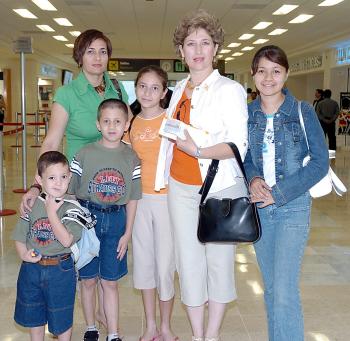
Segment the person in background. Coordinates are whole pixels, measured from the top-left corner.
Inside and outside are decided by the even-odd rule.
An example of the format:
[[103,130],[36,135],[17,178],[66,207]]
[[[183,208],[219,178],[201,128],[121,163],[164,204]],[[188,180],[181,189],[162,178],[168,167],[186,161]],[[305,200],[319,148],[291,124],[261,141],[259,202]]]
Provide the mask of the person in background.
[[[81,207],[73,204],[66,193],[71,177],[68,161],[64,155],[56,151],[49,151],[42,154],[38,160],[36,180],[42,187],[43,192],[35,201],[31,212],[20,218],[13,232],[17,252],[22,261],[17,283],[17,295],[14,318],[19,325],[30,328],[31,341],[43,341],[45,337],[45,325],[48,324],[48,331],[57,336],[59,341],[71,341],[76,285],[76,277],[74,263],[71,253],[71,246],[80,239],[86,216]],[[77,215],[81,219],[76,219]]]
[[331,98],[332,93],[330,89],[326,89],[324,92],[324,99],[321,101],[319,103],[316,111],[321,124],[322,128],[324,132],[324,135],[328,137],[329,147],[330,150],[336,150],[336,128],[335,130],[336,120],[340,112],[339,106],[337,102]]
[[[244,181],[234,168],[233,152],[226,142],[236,143],[243,160],[247,149],[247,115],[246,92],[240,84],[219,74],[218,70],[214,69],[215,56],[222,46],[224,39],[224,31],[218,19],[203,10],[198,10],[182,19],[175,30],[173,42],[178,53],[189,68],[189,76],[180,82],[175,87],[167,113],[168,118],[178,119],[197,131],[196,143],[186,129],[184,138],[177,137],[176,141],[162,138],[158,160],[155,187],[157,191],[168,186],[168,203],[170,218],[174,234],[176,267],[179,275],[182,302],[185,304],[192,330],[192,341],[218,341],[227,302],[228,303],[236,299],[233,270],[235,250],[235,246],[215,243],[201,244],[197,237],[197,232],[200,196],[198,193],[203,183],[212,158],[222,160],[209,195],[238,197],[247,193]],[[208,306],[208,321],[205,327],[205,306]]]
[[[314,110],[307,102],[301,102],[301,109],[309,145],[308,147],[303,129],[299,121],[298,100],[284,86],[288,76],[289,64],[285,52],[277,46],[269,45],[263,47],[256,52],[251,65],[251,71],[256,87],[259,91],[259,98],[248,105],[249,118],[248,123],[249,135],[249,147],[244,164],[250,186],[251,200],[259,204],[258,209],[262,230],[261,239],[254,245],[264,284],[264,294],[267,313],[269,341],[304,341],[303,317],[299,285],[301,264],[310,229],[311,197],[308,190],[326,175],[329,167],[328,154],[321,128]],[[303,168],[303,160],[307,155],[311,156],[309,163]]]
[[316,89],[315,92],[315,98],[313,102],[313,106],[315,111],[317,112],[317,107],[320,101],[322,101],[324,97],[323,98],[323,93],[324,93],[322,89]]
[[73,175],[68,192],[75,194],[80,204],[91,211],[97,218],[97,223],[95,227],[96,234],[100,242],[100,255],[79,270],[79,278],[81,282],[81,295],[83,308],[87,326],[84,336],[84,341],[99,341],[99,332],[95,324],[95,300],[97,280],[99,278],[102,288],[103,300],[99,302],[102,306],[106,316],[108,336],[105,341],[121,341],[118,328],[119,324],[119,298],[117,281],[127,274],[127,251],[128,243],[131,237],[137,204],[137,200],[141,198],[141,170],[140,161],[135,152],[120,140],[129,126],[128,109],[125,103],[117,99],[106,99],[99,105],[96,126],[103,136],[100,140],[87,145],[80,150],[74,157],[71,163],[71,170]]
[[[123,140],[131,143],[132,147],[141,159],[142,167],[142,199],[139,200],[133,229],[132,241],[133,251],[133,271],[134,288],[141,289],[146,320],[146,329],[139,341],[174,341],[178,339],[171,330],[170,322],[174,299],[174,279],[175,267],[173,238],[170,223],[167,200],[167,189],[162,189],[159,193],[154,190],[155,177],[160,144],[159,128],[165,116],[165,106],[167,106],[167,84],[168,78],[166,72],[159,67],[150,65],[141,69],[138,74],[135,81],[135,90],[137,99],[141,106],[141,112],[133,119],[128,133]],[[157,328],[156,317],[156,289],[158,294],[160,315],[160,329]]]
[[247,90],[247,103],[248,103],[252,102],[253,98],[252,100],[252,88],[248,87]]
[[[4,123],[4,122],[6,107],[5,101],[3,95],[0,94],[0,123]],[[0,126],[0,131],[3,131],[3,126]]]

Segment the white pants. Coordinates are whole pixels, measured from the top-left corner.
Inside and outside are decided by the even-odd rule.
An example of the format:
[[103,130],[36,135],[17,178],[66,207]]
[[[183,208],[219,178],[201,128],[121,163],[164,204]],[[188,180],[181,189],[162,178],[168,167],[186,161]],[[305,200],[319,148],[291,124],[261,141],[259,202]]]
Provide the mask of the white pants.
[[[170,178],[169,183],[168,198],[170,218],[174,232],[176,266],[180,280],[181,298],[184,304],[188,306],[199,306],[210,300],[221,303],[227,303],[233,300],[237,297],[234,283],[234,264],[235,246],[232,244],[209,243],[205,244],[200,243],[197,237],[198,216],[200,197],[199,193],[200,186],[191,185],[187,185]],[[242,179],[237,178],[237,184],[229,189],[231,195],[234,191],[234,196],[238,197],[246,194],[246,188]]]
[[142,199],[138,203],[133,229],[132,238],[133,262],[133,273],[134,287],[138,289],[150,289],[157,288],[160,301],[167,301],[174,297],[174,278],[175,268],[174,249],[172,232],[168,213],[167,194],[143,194]]

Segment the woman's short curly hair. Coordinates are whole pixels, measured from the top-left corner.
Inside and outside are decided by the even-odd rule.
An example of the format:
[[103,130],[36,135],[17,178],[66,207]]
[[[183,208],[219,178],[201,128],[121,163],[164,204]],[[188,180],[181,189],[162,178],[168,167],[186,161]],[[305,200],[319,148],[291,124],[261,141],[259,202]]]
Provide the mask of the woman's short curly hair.
[[101,31],[94,29],[90,29],[81,33],[76,39],[74,44],[73,53],[73,58],[80,68],[82,65],[83,56],[85,52],[94,40],[101,39],[106,43],[107,48],[108,58],[110,58],[112,54],[112,45],[108,37],[104,35]]
[[179,46],[182,46],[186,37],[190,34],[197,29],[201,28],[207,31],[211,37],[214,43],[218,45],[217,51],[220,51],[224,41],[224,30],[221,25],[218,19],[214,16],[202,9],[193,12],[183,18],[180,22],[175,30],[173,38],[173,43],[176,49],[176,53],[181,56],[179,49]]

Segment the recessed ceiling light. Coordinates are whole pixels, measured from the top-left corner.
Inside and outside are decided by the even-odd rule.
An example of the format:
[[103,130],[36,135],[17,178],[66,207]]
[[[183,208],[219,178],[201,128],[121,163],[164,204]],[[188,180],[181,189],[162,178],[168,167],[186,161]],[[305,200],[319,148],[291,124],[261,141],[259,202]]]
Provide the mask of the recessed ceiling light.
[[236,52],[232,54],[233,57],[237,57],[243,55],[243,53],[241,52]]
[[218,53],[223,54],[225,54],[231,52],[231,50],[227,49],[223,49]]
[[37,5],[40,9],[48,11],[57,11],[57,9],[47,0],[32,0],[33,3]]
[[50,32],[54,32],[55,30],[48,25],[36,25],[37,27],[43,31]]
[[53,36],[54,39],[61,41],[68,41],[68,39],[61,35],[56,35],[58,36]]
[[331,6],[336,5],[344,1],[345,0],[326,0],[324,1],[317,6]]
[[241,45],[241,43],[232,42],[234,43],[230,43],[227,47],[229,47],[233,48],[237,47]]
[[272,22],[260,22],[251,29],[260,30],[264,29],[272,24]]
[[289,13],[295,9],[299,7],[299,5],[283,5],[274,12],[271,14],[276,15],[285,15]]
[[286,32],[287,31],[289,30],[287,29],[276,29],[271,32],[267,34],[269,35],[280,35]]
[[228,57],[224,59],[226,60],[224,61],[230,61],[236,59],[232,57]]
[[69,44],[65,44],[65,46],[67,46],[69,48],[74,48],[74,44],[70,43]]
[[300,15],[288,22],[294,24],[303,23],[314,17],[314,15],[302,14],[300,14]]
[[13,9],[14,13],[15,12],[19,15],[24,18],[37,19],[37,17],[32,13],[28,10],[26,9]]
[[255,41],[254,40],[253,44],[262,44],[267,42],[268,41],[270,40],[268,39],[259,39]]
[[247,46],[241,49],[243,51],[249,51],[254,49],[255,48],[251,46]]
[[245,34],[241,35],[238,39],[243,40],[248,40],[254,36],[254,34]]
[[219,59],[220,59],[224,56],[222,55],[218,55],[216,56],[218,60]]
[[54,19],[59,25],[64,26],[73,26],[73,24],[66,18],[54,18]]
[[69,31],[70,34],[75,37],[77,37],[82,33],[79,31]]

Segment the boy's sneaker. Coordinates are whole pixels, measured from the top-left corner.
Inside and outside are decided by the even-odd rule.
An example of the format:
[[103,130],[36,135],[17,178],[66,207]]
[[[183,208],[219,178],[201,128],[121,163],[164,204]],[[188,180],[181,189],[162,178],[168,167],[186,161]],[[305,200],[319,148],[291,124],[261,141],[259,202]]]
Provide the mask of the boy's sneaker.
[[99,334],[98,330],[89,330],[85,332],[83,340],[86,341],[98,341],[99,339]]

